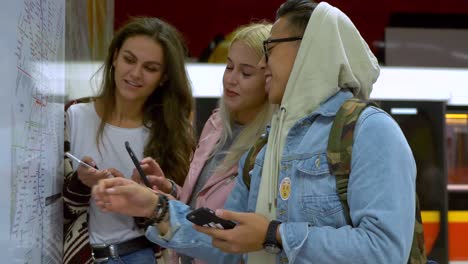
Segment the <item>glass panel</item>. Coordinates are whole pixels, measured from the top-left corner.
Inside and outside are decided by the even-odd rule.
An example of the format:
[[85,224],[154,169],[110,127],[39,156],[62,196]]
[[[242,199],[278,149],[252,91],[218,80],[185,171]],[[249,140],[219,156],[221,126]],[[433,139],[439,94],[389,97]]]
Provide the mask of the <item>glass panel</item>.
[[[447,154],[448,176],[448,184],[459,184],[468,185],[468,114],[452,113],[446,113],[446,134]],[[456,189],[458,187],[454,186],[452,188]],[[459,186],[459,188],[463,188],[463,186]]]

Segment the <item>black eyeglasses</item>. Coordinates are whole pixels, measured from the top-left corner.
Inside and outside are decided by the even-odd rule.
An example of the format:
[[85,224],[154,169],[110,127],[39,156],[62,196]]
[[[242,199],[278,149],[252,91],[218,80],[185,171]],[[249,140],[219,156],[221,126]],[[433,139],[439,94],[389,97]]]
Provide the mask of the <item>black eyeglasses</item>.
[[290,37],[286,38],[270,39],[263,41],[263,46],[265,58],[266,62],[268,62],[268,57],[271,50],[271,49],[268,48],[268,44],[275,43],[286,42],[290,42],[295,41],[302,40],[302,37]]

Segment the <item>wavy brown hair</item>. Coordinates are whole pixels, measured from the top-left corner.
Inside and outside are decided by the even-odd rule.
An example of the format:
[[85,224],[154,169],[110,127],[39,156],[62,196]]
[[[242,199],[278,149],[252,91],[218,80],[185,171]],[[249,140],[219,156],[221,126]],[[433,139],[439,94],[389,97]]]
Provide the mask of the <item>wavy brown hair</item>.
[[164,55],[164,74],[166,79],[146,100],[143,107],[143,123],[150,131],[149,139],[144,151],[144,155],[152,157],[157,161],[167,177],[182,185],[188,172],[191,159],[195,146],[195,139],[192,125],[190,121],[190,115],[193,110],[194,102],[184,63],[187,50],[181,35],[173,26],[157,18],[140,17],[134,18],[116,33],[109,47],[107,56],[104,64],[101,68],[103,76],[100,94],[96,97],[104,108],[102,119],[96,137],[98,145],[105,126],[115,108],[115,96],[116,86],[112,64],[114,59],[114,55],[128,38],[138,36],[145,36],[149,37],[162,46]]

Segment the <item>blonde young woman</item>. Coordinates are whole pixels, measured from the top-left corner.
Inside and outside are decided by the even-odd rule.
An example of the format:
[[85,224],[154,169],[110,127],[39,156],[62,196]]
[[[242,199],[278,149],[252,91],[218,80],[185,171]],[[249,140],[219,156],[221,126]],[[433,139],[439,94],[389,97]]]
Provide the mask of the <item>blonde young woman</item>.
[[[206,123],[201,134],[198,146],[193,157],[188,175],[182,188],[164,176],[170,176],[169,172],[161,170],[157,162],[151,158],[142,159],[142,167],[147,173],[150,180],[158,189],[175,197],[184,203],[188,204],[187,211],[191,208],[207,207],[213,209],[222,208],[230,192],[234,186],[238,168],[238,162],[242,155],[249,149],[265,130],[266,125],[270,122],[272,111],[272,105],[268,103],[268,99],[265,87],[264,68],[257,66],[263,55],[262,43],[269,35],[271,24],[253,24],[238,28],[229,48],[226,68],[223,77],[223,94],[219,103],[220,107],[211,116]],[[191,263],[188,257],[182,256],[182,263]],[[133,177],[138,182],[139,177],[135,171]]]

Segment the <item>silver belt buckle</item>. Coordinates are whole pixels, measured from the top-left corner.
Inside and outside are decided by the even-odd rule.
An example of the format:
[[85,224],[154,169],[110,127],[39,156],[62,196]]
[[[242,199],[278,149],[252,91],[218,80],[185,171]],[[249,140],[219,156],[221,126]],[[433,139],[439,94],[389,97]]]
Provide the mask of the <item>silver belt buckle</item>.
[[117,245],[113,244],[111,244],[110,246],[109,244],[109,249],[111,257],[114,259],[117,259],[115,258],[119,257],[119,254]]
[[[98,263],[108,261],[109,259],[109,257],[97,258],[95,258],[93,249],[100,249],[109,247],[109,245],[108,245],[104,243],[100,244],[94,244],[91,246],[92,250],[91,252],[92,254],[92,259],[94,263]],[[112,255],[112,250],[111,253]]]

